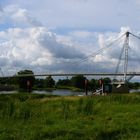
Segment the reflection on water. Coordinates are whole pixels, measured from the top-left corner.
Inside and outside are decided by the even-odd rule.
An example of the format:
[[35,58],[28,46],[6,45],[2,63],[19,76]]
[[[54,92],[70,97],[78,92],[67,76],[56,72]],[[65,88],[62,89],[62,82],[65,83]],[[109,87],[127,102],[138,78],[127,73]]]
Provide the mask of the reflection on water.
[[[42,90],[44,91],[34,90],[33,93],[37,94],[41,94],[54,95],[67,96],[72,96],[70,95],[76,96],[85,95],[85,93],[83,92],[77,92],[70,90],[56,90],[48,91]],[[140,89],[132,89],[128,91],[131,93],[140,92]],[[88,91],[88,95],[91,95],[93,93],[89,92]]]
[[18,93],[18,91],[0,91],[0,94],[11,94]]
[[[53,95],[68,96],[81,96],[86,94],[83,92],[77,92],[70,90],[65,90],[61,89],[63,90],[49,90],[51,91],[47,90],[49,91],[43,90],[33,90],[32,94],[33,93],[36,94],[40,94]],[[0,91],[0,94],[11,94],[18,93],[18,91]],[[131,93],[140,92],[140,89],[131,89],[129,92]],[[92,92],[87,93],[90,95],[91,93]]]
[[140,92],[140,89],[131,89],[129,92],[131,93]]
[[[31,93],[40,94],[53,95],[67,96],[69,96],[74,95],[72,96],[84,95],[84,92],[76,92],[69,90],[54,90],[50,91],[40,90],[35,90]],[[0,91],[0,94],[11,94],[18,93],[18,91]]]
[[85,93],[81,92],[76,92],[69,90],[56,90],[48,91],[44,91],[34,90],[33,93],[40,94],[54,95],[67,96],[74,95],[78,96],[76,95],[82,95]]

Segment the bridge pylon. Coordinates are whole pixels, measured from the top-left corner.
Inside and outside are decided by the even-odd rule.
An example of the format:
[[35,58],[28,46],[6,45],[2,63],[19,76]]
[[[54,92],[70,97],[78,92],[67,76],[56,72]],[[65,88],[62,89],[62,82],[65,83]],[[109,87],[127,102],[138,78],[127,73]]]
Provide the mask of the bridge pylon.
[[124,51],[125,55],[124,62],[124,83],[128,82],[127,81],[127,74],[128,60],[128,56],[129,42],[129,36],[130,32],[126,32],[126,36],[124,44]]
[[[129,37],[130,33],[128,30],[125,34],[125,38],[122,50],[120,56],[117,66],[116,71],[116,75],[118,72],[119,66],[123,56],[124,58],[124,62],[123,73],[124,73],[123,77],[123,81],[113,82],[113,87],[112,92],[117,93],[128,93],[129,91],[128,85],[127,83],[129,79],[128,77],[127,79],[127,75],[128,61],[128,57],[129,43]],[[131,77],[130,80],[132,77],[131,75]]]
[[119,58],[116,70],[115,74],[116,72],[116,74],[114,78],[115,80],[116,78],[116,76],[119,70],[120,63],[121,63],[123,59],[123,80],[124,84],[126,84],[128,80],[127,79],[127,75],[128,61],[128,57],[129,43],[129,38],[130,32],[126,32],[125,34],[125,38],[121,52]]

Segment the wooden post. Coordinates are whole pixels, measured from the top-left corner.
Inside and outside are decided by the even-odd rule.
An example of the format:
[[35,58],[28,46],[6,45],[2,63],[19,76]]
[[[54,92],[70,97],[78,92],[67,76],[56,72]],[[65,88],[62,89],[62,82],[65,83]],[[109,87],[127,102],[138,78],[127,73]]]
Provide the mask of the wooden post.
[[89,80],[85,79],[85,95],[88,95],[88,81]]
[[30,80],[27,80],[27,90],[30,94],[31,90],[31,84]]
[[100,78],[99,82],[101,89],[101,93],[103,96],[103,80],[101,79]]

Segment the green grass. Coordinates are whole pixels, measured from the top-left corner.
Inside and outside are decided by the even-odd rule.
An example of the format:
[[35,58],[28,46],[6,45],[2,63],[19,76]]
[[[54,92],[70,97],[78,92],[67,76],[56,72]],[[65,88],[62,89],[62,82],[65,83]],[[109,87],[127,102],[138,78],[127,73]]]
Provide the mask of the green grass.
[[64,97],[48,95],[32,94],[27,94],[23,93],[25,94],[0,95],[0,140],[48,140],[52,139],[55,140],[140,140],[140,94],[113,95],[107,96],[80,97],[73,96]]

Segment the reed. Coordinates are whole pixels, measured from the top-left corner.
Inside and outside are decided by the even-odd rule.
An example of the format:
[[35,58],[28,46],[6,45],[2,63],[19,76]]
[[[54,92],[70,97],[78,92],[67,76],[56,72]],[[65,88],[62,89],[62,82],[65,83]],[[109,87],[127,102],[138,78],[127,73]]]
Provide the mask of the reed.
[[138,140],[140,137],[140,116],[139,118],[140,110],[140,94],[114,95],[105,96],[83,97],[76,97],[72,96],[68,97],[63,97],[43,95],[28,94],[24,93],[22,94],[4,95],[0,95],[0,140],[7,140],[11,139],[18,140],[29,140],[50,139],[57,140],[64,139],[89,140],[87,139],[106,140]]

